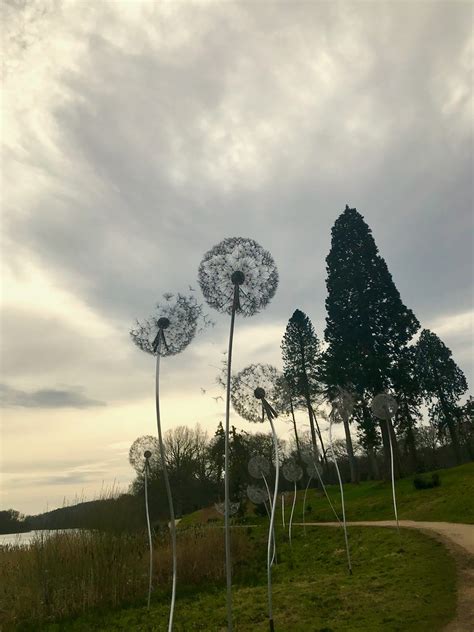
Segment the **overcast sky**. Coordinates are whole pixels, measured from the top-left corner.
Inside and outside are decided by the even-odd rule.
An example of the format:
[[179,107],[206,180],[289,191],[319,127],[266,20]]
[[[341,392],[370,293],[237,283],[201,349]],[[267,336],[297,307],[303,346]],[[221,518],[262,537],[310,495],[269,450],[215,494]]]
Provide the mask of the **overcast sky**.
[[[329,252],[331,227],[347,203],[363,213],[406,305],[453,350],[454,357],[472,383],[472,93],[472,4],[452,2],[247,2],[3,1],[5,62],[4,69],[2,241],[2,433],[3,505],[33,514],[83,495],[90,499],[115,481],[124,488],[134,477],[127,458],[129,446],[138,435],[154,433],[153,358],[133,347],[127,334],[134,319],[147,316],[162,293],[197,287],[197,269],[204,252],[226,236],[252,237],[273,253],[281,281],[274,299],[261,315],[237,322],[235,369],[252,362],[271,362],[281,367],[279,345],[287,321],[296,306],[308,313],[321,337],[325,318],[325,258]],[[228,318],[215,313],[216,327],[199,336],[182,355],[163,361],[163,428],[200,422],[212,434],[224,411],[214,379],[226,343]],[[278,429],[284,438],[290,427],[279,421]],[[245,430],[250,426],[234,416],[232,422]]]

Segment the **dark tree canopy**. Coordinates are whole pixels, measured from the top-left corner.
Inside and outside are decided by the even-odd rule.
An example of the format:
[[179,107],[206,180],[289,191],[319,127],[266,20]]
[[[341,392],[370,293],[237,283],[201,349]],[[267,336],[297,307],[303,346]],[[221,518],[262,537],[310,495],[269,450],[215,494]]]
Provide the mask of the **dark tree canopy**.
[[356,209],[347,207],[337,219],[332,230],[331,250],[327,258],[327,284],[328,296],[326,300],[327,314],[325,336],[328,346],[324,364],[325,381],[329,387],[343,386],[355,389],[359,395],[368,394],[373,395],[390,387],[392,366],[401,349],[409,342],[419,327],[419,323],[412,311],[404,305],[384,260],[380,255],[369,227]]
[[284,375],[292,396],[296,399],[308,396],[313,397],[320,392],[319,376],[320,354],[320,344],[310,318],[298,308],[289,320],[281,345],[284,371]]
[[316,430],[318,435],[325,461],[326,459],[325,449],[319,426],[312,405],[312,401],[316,395],[320,394],[321,388],[319,374],[321,357],[320,344],[313,326],[308,316],[298,308],[290,318],[281,344],[284,375],[290,394],[295,400],[303,399],[308,411],[313,446],[316,450]]
[[453,359],[451,350],[444,344],[438,336],[429,330],[423,329],[417,344],[417,369],[423,395],[430,405],[429,413],[431,420],[436,426],[441,434],[449,432],[458,461],[460,460],[460,450],[456,427],[461,418],[461,409],[458,402],[467,389],[467,382],[463,372],[457,365]]

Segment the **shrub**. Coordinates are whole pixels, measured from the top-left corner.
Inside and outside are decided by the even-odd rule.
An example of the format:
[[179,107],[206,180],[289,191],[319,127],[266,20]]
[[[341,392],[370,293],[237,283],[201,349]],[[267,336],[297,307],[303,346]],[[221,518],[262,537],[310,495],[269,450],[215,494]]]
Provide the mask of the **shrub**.
[[441,482],[438,472],[431,475],[431,479],[427,479],[418,474],[415,478],[413,482],[414,486],[417,490],[426,489],[432,488],[440,486]]

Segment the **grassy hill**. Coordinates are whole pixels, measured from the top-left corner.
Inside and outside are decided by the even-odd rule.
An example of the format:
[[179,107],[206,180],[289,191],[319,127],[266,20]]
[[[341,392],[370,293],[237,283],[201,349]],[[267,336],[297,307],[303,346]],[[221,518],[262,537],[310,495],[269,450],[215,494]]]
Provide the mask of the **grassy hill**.
[[[396,481],[396,493],[399,518],[422,521],[443,521],[474,524],[474,462],[457,467],[438,471],[441,483],[439,487],[419,490],[415,489],[412,476]],[[346,507],[346,517],[348,521],[367,520],[389,520],[394,518],[392,499],[391,482],[363,482],[357,485],[344,484],[344,495]],[[323,493],[316,489],[308,489],[306,520],[317,522],[335,521],[334,515]],[[184,517],[181,523],[182,528],[194,524],[222,521],[222,517],[210,507]],[[330,485],[326,488],[336,510],[340,510],[340,497],[339,486]],[[303,519],[303,501],[304,491],[300,490],[298,495],[294,521],[299,522]],[[248,502],[244,522],[250,520],[255,521],[254,507]],[[291,510],[292,494],[288,492],[286,513]],[[424,474],[424,478],[429,479],[430,474]],[[280,505],[278,505],[278,519],[280,516]]]

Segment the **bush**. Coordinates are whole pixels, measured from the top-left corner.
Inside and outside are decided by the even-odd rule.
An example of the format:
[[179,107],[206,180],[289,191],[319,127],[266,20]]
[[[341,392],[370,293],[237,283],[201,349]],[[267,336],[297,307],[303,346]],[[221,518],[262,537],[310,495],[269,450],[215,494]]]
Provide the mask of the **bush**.
[[423,489],[427,489],[436,487],[440,486],[441,482],[438,472],[431,475],[431,479],[427,479],[418,474],[415,478],[413,482],[414,486],[417,490]]

